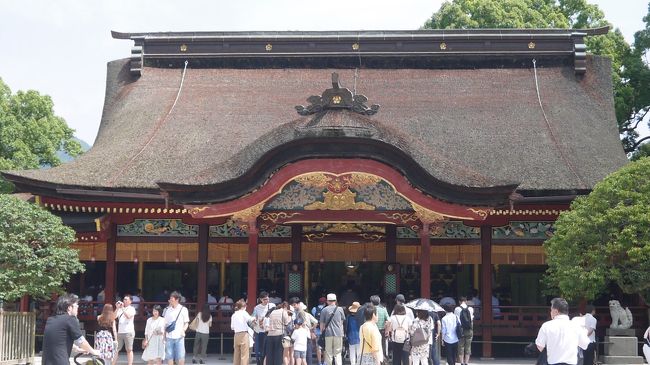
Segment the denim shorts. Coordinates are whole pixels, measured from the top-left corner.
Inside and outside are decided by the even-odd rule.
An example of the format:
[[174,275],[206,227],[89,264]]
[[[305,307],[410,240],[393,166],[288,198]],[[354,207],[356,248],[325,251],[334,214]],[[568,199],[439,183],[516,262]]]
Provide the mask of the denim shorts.
[[165,355],[165,360],[176,360],[185,359],[185,350],[184,337],[177,339],[172,339],[166,338]]
[[298,351],[294,350],[294,358],[299,359],[305,359],[306,357],[306,351]]

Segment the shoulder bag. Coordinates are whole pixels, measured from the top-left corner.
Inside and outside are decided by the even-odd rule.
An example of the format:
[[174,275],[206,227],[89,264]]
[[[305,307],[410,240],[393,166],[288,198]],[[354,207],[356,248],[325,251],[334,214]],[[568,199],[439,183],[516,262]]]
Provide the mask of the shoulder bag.
[[194,320],[190,323],[188,329],[194,331],[196,331],[198,327],[199,322],[199,315],[197,315]]
[[462,326],[460,322],[460,320],[456,315],[456,333],[459,340],[463,337],[463,330]]
[[336,307],[325,326],[321,331],[321,335],[318,339],[317,344],[318,346],[324,349],[325,347],[325,332],[331,322],[333,318],[336,314],[338,310],[338,307]]
[[183,307],[184,308],[181,304],[179,311],[179,312],[175,320],[166,326],[165,329],[166,332],[169,333],[174,331],[176,326],[176,323],[182,312]]

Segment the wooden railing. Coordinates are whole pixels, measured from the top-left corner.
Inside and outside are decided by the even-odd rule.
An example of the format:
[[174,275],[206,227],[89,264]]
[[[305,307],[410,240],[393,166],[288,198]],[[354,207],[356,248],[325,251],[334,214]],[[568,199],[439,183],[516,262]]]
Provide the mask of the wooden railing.
[[[213,324],[211,328],[211,332],[230,332],[230,318],[233,312],[233,304],[210,304],[213,320]],[[104,303],[96,302],[80,302],[79,305],[78,317],[81,322],[84,322],[85,329],[92,331],[95,329],[97,317],[101,312]],[[135,319],[135,324],[136,330],[143,331],[146,324],[146,320],[151,316],[152,308],[156,305],[160,305],[163,309],[169,304],[166,302],[141,302],[137,304],[137,309]],[[182,303],[188,310],[191,321],[201,308],[197,308],[197,303]]]
[[36,318],[34,313],[6,312],[0,309],[0,365],[34,363],[35,347],[35,322]]
[[[528,337],[532,335],[536,335],[538,330],[543,323],[550,319],[550,310],[549,306],[498,306],[498,313],[493,313],[490,327],[494,336],[510,336],[517,337],[521,336]],[[648,325],[648,307],[629,307],[633,317],[633,326],[641,335]],[[610,311],[608,307],[596,307],[596,316],[598,320],[597,327],[597,335],[604,335],[604,331],[611,323]],[[475,334],[480,335],[482,331],[485,327],[483,318],[484,314],[479,308],[481,317],[475,320]],[[573,311],[570,314],[572,317],[575,313]]]

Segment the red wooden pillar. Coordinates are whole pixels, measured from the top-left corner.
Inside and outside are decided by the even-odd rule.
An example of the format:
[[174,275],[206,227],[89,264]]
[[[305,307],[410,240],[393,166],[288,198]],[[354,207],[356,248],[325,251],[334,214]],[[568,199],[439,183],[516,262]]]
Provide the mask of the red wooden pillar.
[[425,298],[430,298],[431,295],[430,290],[430,261],[431,261],[430,257],[431,247],[429,233],[429,223],[424,223],[420,232],[421,248],[420,264],[421,266],[421,288],[420,297]]
[[110,227],[109,236],[107,240],[106,251],[106,269],[104,293],[105,294],[104,301],[106,303],[112,303],[114,300],[116,285],[116,252],[117,230],[117,225],[111,222]]
[[247,297],[247,309],[250,314],[256,305],[257,291],[258,267],[258,232],[256,220],[249,222],[248,243],[248,274]]
[[20,300],[20,312],[28,312],[29,310],[29,295],[23,295]]
[[492,308],[492,269],[491,250],[492,226],[481,226],[481,288],[480,292],[481,300],[482,340],[483,341],[482,354],[483,358],[492,358],[492,321],[493,317]]
[[198,285],[197,302],[197,311],[200,310],[207,301],[207,280],[208,258],[208,248],[209,226],[206,224],[200,224],[199,227],[198,259],[198,280],[197,287]]

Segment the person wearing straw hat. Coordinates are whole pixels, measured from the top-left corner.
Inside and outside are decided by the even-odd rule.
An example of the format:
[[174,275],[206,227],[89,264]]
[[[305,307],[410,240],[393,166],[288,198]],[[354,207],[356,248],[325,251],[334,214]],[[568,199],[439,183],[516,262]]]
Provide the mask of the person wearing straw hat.
[[350,315],[347,320],[346,329],[347,336],[349,348],[349,356],[351,365],[356,365],[359,355],[360,348],[359,329],[360,325],[357,321],[356,314],[361,306],[360,303],[355,301],[348,309]]
[[335,293],[329,293],[326,298],[328,305],[321,312],[320,324],[322,335],[325,339],[325,357],[327,365],[332,365],[335,359],[337,365],[342,364],[342,354],[344,330],[343,329],[343,324],[346,318],[345,314],[342,308],[337,306],[337,298]]

